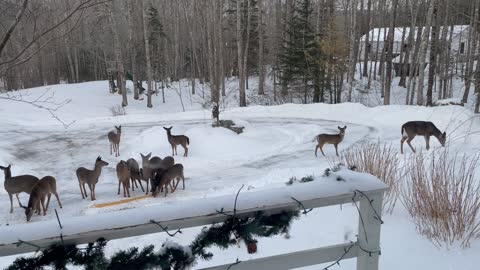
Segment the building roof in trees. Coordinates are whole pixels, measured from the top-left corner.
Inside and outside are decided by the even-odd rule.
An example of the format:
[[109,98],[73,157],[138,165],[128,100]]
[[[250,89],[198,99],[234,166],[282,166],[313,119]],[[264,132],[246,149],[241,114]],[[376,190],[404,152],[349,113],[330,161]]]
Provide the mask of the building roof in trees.
[[[369,31],[369,40],[377,41],[377,39],[382,42],[387,38],[388,34],[388,27],[384,28],[374,28]],[[463,36],[467,37],[468,30],[470,25],[454,25],[453,30],[453,38],[459,37],[463,35]],[[394,41],[401,42],[402,38],[403,31],[403,27],[396,27],[394,33]],[[405,38],[407,38],[409,34],[411,27],[406,27]],[[414,39],[419,28],[420,27],[415,27]],[[449,35],[452,33],[450,29],[452,26],[447,26]],[[361,40],[362,42],[366,39],[366,34],[362,36]],[[442,32],[443,26],[440,26],[440,33]]]

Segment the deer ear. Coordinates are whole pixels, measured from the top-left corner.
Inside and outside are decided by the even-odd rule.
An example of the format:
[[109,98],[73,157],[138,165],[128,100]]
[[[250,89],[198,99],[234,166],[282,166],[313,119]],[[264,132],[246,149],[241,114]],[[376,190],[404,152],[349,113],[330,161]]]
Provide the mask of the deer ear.
[[8,169],[12,168],[11,167],[11,164],[9,164],[7,168]]
[[97,161],[101,160],[101,156],[98,156],[97,159]]
[[346,127],[348,126],[344,126],[344,129],[348,128]]
[[336,127],[340,130],[342,128],[339,126]]
[[443,136],[446,137],[446,132],[443,132]]

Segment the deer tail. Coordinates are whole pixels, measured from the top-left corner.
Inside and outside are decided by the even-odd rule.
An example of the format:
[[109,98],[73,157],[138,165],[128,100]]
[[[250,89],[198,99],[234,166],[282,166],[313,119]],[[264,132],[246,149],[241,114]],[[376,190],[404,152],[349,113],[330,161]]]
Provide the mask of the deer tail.
[[186,140],[188,146],[189,144],[189,139],[186,135]]
[[316,135],[312,140],[312,142],[316,142],[314,141],[318,140],[318,136],[320,135]]
[[405,137],[403,138],[408,137],[408,135],[404,127],[402,126],[401,131],[402,137]]

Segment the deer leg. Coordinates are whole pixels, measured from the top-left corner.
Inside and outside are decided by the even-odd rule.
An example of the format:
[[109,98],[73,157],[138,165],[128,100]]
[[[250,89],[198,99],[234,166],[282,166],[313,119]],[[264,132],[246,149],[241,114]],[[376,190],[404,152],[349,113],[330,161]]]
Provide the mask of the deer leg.
[[8,192],[11,204],[10,213],[13,213],[13,194],[9,193]]
[[16,197],[18,201],[19,206],[22,207],[23,206],[19,198],[19,196],[17,192]]
[[174,156],[174,146],[175,145],[171,144],[172,150],[172,156]]
[[413,147],[410,142],[414,139],[412,138],[408,138],[407,141],[407,143],[410,147],[414,153],[416,153],[415,149]]
[[113,148],[113,144],[111,142],[110,144],[110,153],[112,156],[113,152],[112,154],[113,150],[112,152]]
[[141,182],[141,180],[138,180],[139,183],[142,190],[143,193],[145,191]]
[[403,154],[403,145],[407,138],[408,137],[402,137],[401,142],[401,146],[400,144],[401,148],[400,146],[401,150],[401,154]]
[[84,195],[85,193],[85,198],[89,197],[88,196],[88,193],[86,191],[85,183],[86,182],[82,183],[83,189]]
[[91,201],[93,201],[94,200],[93,189],[91,184],[88,184],[90,192],[91,197]]
[[121,194],[120,193],[120,189],[121,181],[119,181],[118,184],[118,188],[117,195]]
[[315,148],[315,155],[317,158],[317,150],[319,149],[319,145],[317,144]]
[[429,140],[430,137],[429,136],[425,136],[426,145],[426,149],[429,150],[430,149]]
[[334,144],[334,145],[336,152],[336,156],[338,157],[339,156],[338,151],[338,144]]
[[62,207],[62,205],[58,194],[55,190],[54,194],[60,207],[61,209]]
[[118,156],[120,156],[119,145],[118,143],[117,145],[117,150]]
[[320,150],[323,156],[325,156],[324,152],[323,151],[323,145],[319,145]]
[[175,154],[176,155],[178,155],[177,146],[177,145],[174,146]]
[[183,174],[182,175],[181,177],[182,179],[183,190],[185,190],[185,178]]
[[93,189],[93,200],[96,200],[95,189],[95,185],[97,184],[94,184],[92,185]]
[[130,196],[130,192],[129,187],[130,189],[129,185],[130,185],[129,181],[127,181],[127,185],[126,190],[127,188],[127,194],[129,198]]
[[49,204],[51,197],[51,193],[49,193],[47,198],[48,198],[46,206],[47,211],[48,210]]
[[40,201],[43,211],[43,215],[45,216],[46,214],[46,210],[45,203],[44,199],[45,201],[45,197],[44,197],[40,199]]
[[148,195],[149,189],[149,179],[147,179],[146,182],[146,193],[144,194]]
[[[134,191],[134,187],[136,183],[135,180],[136,179],[131,178],[127,181],[131,181],[132,183],[132,191]],[[138,189],[138,186],[137,187]]]
[[82,198],[83,199],[85,199],[84,192],[82,188],[82,185],[79,181],[79,187],[81,192]]

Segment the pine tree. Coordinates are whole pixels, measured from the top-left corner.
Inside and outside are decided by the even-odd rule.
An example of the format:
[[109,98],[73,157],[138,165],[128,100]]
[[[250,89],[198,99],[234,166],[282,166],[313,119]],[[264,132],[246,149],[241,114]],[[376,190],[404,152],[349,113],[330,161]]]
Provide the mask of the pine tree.
[[288,19],[285,36],[287,37],[284,42],[284,46],[279,56],[280,64],[280,76],[281,82],[284,87],[298,85],[303,86],[304,103],[307,103],[312,86],[317,89],[320,82],[318,77],[321,70],[320,66],[321,60],[319,50],[319,45],[316,41],[314,32],[311,21],[313,10],[311,0],[298,0],[293,3],[293,15]]

